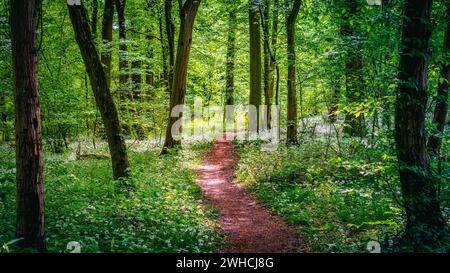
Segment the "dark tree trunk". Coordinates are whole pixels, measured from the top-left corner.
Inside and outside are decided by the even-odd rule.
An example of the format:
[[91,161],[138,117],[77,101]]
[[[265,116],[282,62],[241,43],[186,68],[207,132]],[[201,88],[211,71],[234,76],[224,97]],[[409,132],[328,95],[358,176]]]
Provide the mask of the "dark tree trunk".
[[119,35],[119,39],[120,43],[119,48],[119,80],[121,92],[126,92],[129,98],[131,98],[131,94],[130,90],[127,90],[127,84],[129,80],[129,74],[127,70],[129,70],[128,57],[128,49],[126,43],[126,23],[125,14],[126,0],[115,0],[117,15],[118,13]]
[[339,82],[334,79],[332,81],[333,95],[331,100],[331,104],[328,110],[329,111],[328,114],[329,122],[334,123],[337,121],[338,112],[339,108],[340,92],[340,87]]
[[[345,94],[347,106],[354,110],[360,107],[363,97],[363,89],[364,87],[362,75],[362,68],[363,66],[360,51],[360,41],[354,38],[358,35],[355,25],[358,21],[358,14],[361,8],[357,0],[344,1],[345,12],[343,15],[341,29],[341,33],[347,45],[345,64],[346,86],[346,90]],[[359,115],[358,117],[350,111],[346,111],[344,123],[344,133],[345,133],[351,136],[359,136],[361,137],[365,135],[365,126],[364,115]]]
[[108,85],[106,76],[101,64],[90,30],[85,7],[82,5],[68,5],[69,12],[75,34],[75,37],[80,49],[90,80],[96,103],[101,115],[104,124],[110,150],[112,162],[113,175],[114,179],[124,178],[128,176],[128,166],[129,166],[125,143],[121,131],[118,114]]
[[429,57],[429,43],[431,32],[430,16],[432,7],[432,0],[406,0],[405,5],[405,18],[403,26],[402,45],[402,50],[400,59],[398,92],[396,104],[396,138],[397,154],[400,166],[400,179],[407,220],[405,234],[406,242],[413,247],[415,251],[427,251],[429,246],[434,247],[448,230],[440,209],[436,180],[431,171],[425,136],[425,114],[427,102],[427,61]]
[[271,66],[270,45],[270,4],[270,0],[265,0],[262,9],[263,9],[262,13],[263,15],[261,19],[263,23],[262,25],[263,33],[264,62],[264,73],[263,78],[264,86],[264,90],[265,106],[267,107],[267,111],[264,117],[268,124],[270,124],[270,116],[271,96],[270,91],[271,81],[273,81],[273,77],[271,78],[273,71],[273,66]]
[[98,0],[93,0],[93,4],[92,17],[91,22],[92,34],[95,39],[97,35],[98,13]]
[[172,12],[172,6],[173,8],[172,2],[174,0],[165,0],[164,5],[164,10],[166,27],[167,39],[168,43],[169,61],[169,73],[168,77],[169,81],[169,86],[172,87],[174,69],[175,57],[175,26],[173,21]]
[[104,67],[105,72],[107,79],[107,83],[110,87],[111,79],[111,43],[113,39],[113,29],[114,7],[114,0],[105,0],[104,7],[104,13],[102,23],[102,39],[104,48],[101,54],[101,61]]
[[298,144],[297,133],[297,107],[296,84],[296,66],[295,37],[295,26],[297,17],[300,10],[301,0],[286,0],[286,5],[287,11],[286,20],[287,42],[288,75],[287,80],[288,99],[287,104],[287,140],[288,144]]
[[3,136],[3,140],[5,141],[9,141],[9,132],[7,124],[8,118],[8,116],[5,108],[6,104],[6,96],[5,92],[1,92],[0,95],[0,112],[1,110],[0,119],[0,124]]
[[164,39],[163,22],[162,14],[159,18],[159,29],[160,33],[161,51],[163,71],[162,74],[162,82],[163,80],[162,86],[165,86],[166,91],[169,93],[171,92],[171,88],[170,88],[168,76],[169,72],[168,73],[167,56],[167,51],[166,44]]
[[[440,154],[441,147],[442,143],[442,135],[444,131],[446,124],[448,109],[448,99],[450,84],[450,64],[446,58],[441,64],[441,74],[439,83],[437,93],[437,100],[434,112],[433,122],[436,127],[436,131],[431,135],[428,143],[429,151],[436,155]],[[447,0],[446,20],[447,26],[444,41],[444,56],[447,57],[450,52],[450,1]]]
[[132,92],[133,99],[139,99],[139,98],[141,94],[142,74],[142,62],[138,60],[136,60],[132,62],[132,71],[131,76]]
[[17,186],[16,203],[17,207],[16,238],[24,238],[18,243],[21,247],[37,249],[39,251],[46,251],[44,236],[44,195],[43,172],[43,155],[41,123],[37,71],[36,28],[37,0],[11,0],[11,26],[12,50],[14,77],[16,149],[16,178]]
[[[151,48],[148,50],[147,57],[150,61],[151,62],[146,65],[145,82],[146,83],[148,90],[149,88],[154,86],[154,73],[152,67],[153,60],[154,56],[153,48]],[[149,40],[149,37],[148,38]]]
[[167,153],[168,149],[172,148],[180,144],[180,141],[175,140],[171,132],[172,127],[179,118],[180,117],[171,117],[171,111],[175,106],[184,104],[184,100],[186,92],[186,83],[188,63],[192,41],[193,26],[194,26],[196,14],[201,1],[199,0],[186,0],[180,11],[181,24],[178,41],[176,60],[174,68],[174,76],[170,101],[168,125],[166,129],[166,136],[164,145],[162,150],[162,154]]
[[251,132],[259,132],[259,108],[261,104],[261,79],[262,77],[261,72],[262,68],[261,51],[261,29],[260,25],[259,4],[259,0],[249,0],[249,29],[250,43],[249,41],[250,49],[250,87],[249,106],[255,106],[257,110],[256,116],[256,120],[253,120],[251,116],[249,120],[250,128]]
[[[229,10],[228,35],[227,49],[226,64],[226,79],[225,102],[225,106],[230,105],[234,105],[234,75],[236,48],[235,49],[236,39],[236,10]],[[231,124],[234,119],[234,113],[229,113],[225,111],[225,119],[227,124]]]

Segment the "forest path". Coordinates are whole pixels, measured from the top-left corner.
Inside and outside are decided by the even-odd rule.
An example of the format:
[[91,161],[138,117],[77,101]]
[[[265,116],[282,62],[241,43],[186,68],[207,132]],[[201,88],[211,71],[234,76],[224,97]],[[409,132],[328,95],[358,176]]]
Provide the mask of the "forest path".
[[227,132],[227,138],[224,137],[216,141],[213,147],[208,153],[201,166],[197,169],[198,177],[197,181],[202,186],[205,197],[210,201],[219,209],[221,226],[227,237],[226,247],[220,252],[239,253],[269,253],[292,252],[298,240],[293,230],[278,217],[272,215],[266,207],[258,204],[248,193],[245,188],[237,186],[233,181],[234,169],[239,157],[235,151],[231,139],[234,136]]

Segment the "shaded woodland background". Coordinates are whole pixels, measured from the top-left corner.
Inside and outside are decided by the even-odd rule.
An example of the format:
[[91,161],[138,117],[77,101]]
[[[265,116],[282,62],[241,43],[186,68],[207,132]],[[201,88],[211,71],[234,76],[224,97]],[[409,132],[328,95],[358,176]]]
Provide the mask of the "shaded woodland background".
[[[0,5],[0,240],[4,251],[23,251],[23,247],[41,251],[64,252],[69,241],[81,241],[84,252],[215,252],[224,242],[214,208],[202,205],[201,190],[195,182],[194,169],[211,145],[190,140],[189,148],[180,149],[167,131],[177,119],[169,118],[169,107],[182,103],[192,107],[196,97],[201,97],[206,105],[280,105],[281,146],[274,152],[262,152],[259,140],[234,143],[241,156],[236,172],[236,180],[249,188],[254,197],[295,227],[306,241],[297,251],[328,252],[364,252],[368,241],[379,241],[386,252],[409,251],[448,252],[449,185],[448,83],[450,79],[449,51],[450,45],[450,0],[384,0],[371,5],[367,1],[271,0],[227,1],[85,0],[82,6],[69,6],[63,1],[1,0]],[[43,187],[45,191],[45,229],[43,217]]]

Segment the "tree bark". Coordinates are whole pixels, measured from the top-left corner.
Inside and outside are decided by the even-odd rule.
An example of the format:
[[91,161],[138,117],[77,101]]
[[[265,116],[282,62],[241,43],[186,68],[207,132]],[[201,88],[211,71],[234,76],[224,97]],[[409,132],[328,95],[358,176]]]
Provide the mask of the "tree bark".
[[[225,106],[230,105],[234,105],[234,75],[236,48],[235,49],[236,39],[236,10],[229,10],[228,21],[228,40],[227,45],[226,68],[226,79],[225,102]],[[234,113],[228,113],[225,111],[224,113],[227,124],[231,124],[234,119]]]
[[126,43],[126,25],[125,14],[126,0],[115,0],[116,10],[118,15],[119,35],[119,39],[120,43],[119,48],[119,80],[121,92],[126,93],[128,98],[132,99],[130,90],[127,90],[127,84],[129,80],[129,74],[127,70],[129,70],[128,57],[128,49]]
[[95,39],[97,35],[97,31],[98,15],[98,0],[92,0],[93,4],[92,17],[91,22],[92,34],[94,38]]
[[295,26],[297,17],[300,10],[301,0],[286,0],[286,5],[287,11],[286,20],[287,42],[288,75],[287,80],[288,99],[287,106],[287,140],[288,144],[298,144],[297,133],[297,105],[296,82],[296,69],[295,34]]
[[75,35],[76,40],[79,46],[84,63],[89,76],[96,103],[101,115],[104,124],[110,150],[112,162],[113,175],[114,179],[124,178],[128,176],[128,169],[129,165],[125,142],[121,133],[121,129],[118,115],[107,81],[106,75],[101,64],[90,30],[85,7],[82,5],[68,5],[69,12]]
[[[362,75],[362,59],[359,51],[360,49],[360,41],[354,40],[357,35],[356,27],[351,23],[357,21],[357,16],[361,8],[357,0],[344,1],[344,7],[346,11],[343,15],[343,23],[341,26],[341,34],[347,43],[346,58],[345,62],[346,88],[345,96],[347,105],[352,110],[359,108],[363,98],[363,87],[364,87]],[[364,115],[360,114],[357,118],[353,111],[346,111],[344,123],[344,133],[345,133],[351,136],[359,136],[361,137],[365,135],[365,126]]]
[[[260,25],[259,4],[259,0],[249,0],[249,29],[250,43],[249,41],[250,49],[250,85],[249,106],[255,106],[257,110],[256,117],[250,117],[249,120],[250,128],[249,128],[251,132],[259,132],[259,108],[261,105],[261,83],[262,77],[261,72],[262,68],[261,51],[261,30]],[[256,118],[256,120],[251,119]]]
[[171,117],[171,111],[175,106],[184,104],[184,100],[186,92],[186,85],[187,71],[192,41],[193,25],[194,27],[195,19],[201,0],[187,0],[183,5],[180,11],[181,25],[179,34],[176,59],[170,102],[168,125],[166,129],[166,136],[163,148],[161,154],[167,153],[169,149],[174,147],[180,144],[180,141],[174,139],[171,132],[172,127],[179,118],[179,117]]
[[448,99],[450,84],[450,65],[447,59],[449,55],[450,51],[450,1],[448,0],[446,2],[447,6],[446,15],[446,31],[444,39],[444,59],[441,64],[441,74],[438,86],[437,93],[437,100],[434,112],[433,123],[436,127],[436,131],[430,136],[428,143],[429,151],[435,155],[439,155],[441,150],[442,142],[442,135],[444,131],[446,124],[448,109]]
[[132,70],[131,75],[132,93],[133,99],[139,99],[140,96],[142,91],[141,89],[142,79],[142,62],[139,60],[134,60],[131,64]]
[[163,23],[163,19],[161,14],[159,17],[159,24],[160,38],[161,46],[162,66],[163,69],[162,74],[162,82],[163,80],[162,86],[165,86],[165,90],[169,93],[171,92],[171,88],[169,82],[168,76],[169,72],[168,73],[167,56],[167,51],[166,44],[164,38]]
[[33,248],[39,251],[46,251],[44,236],[44,195],[43,172],[43,153],[40,108],[37,73],[36,26],[37,0],[11,0],[11,29],[14,82],[15,121],[16,141],[16,181],[17,185],[16,200],[17,211],[16,228],[16,237],[21,239],[19,245],[25,248]]
[[113,38],[113,29],[114,7],[114,0],[105,0],[104,7],[104,13],[102,23],[102,39],[104,48],[101,54],[101,63],[103,64],[107,80],[108,87],[110,87],[111,79],[111,45]]
[[164,9],[166,28],[167,39],[168,43],[169,61],[169,71],[168,78],[169,82],[168,83],[170,87],[172,86],[174,70],[175,56],[175,26],[173,20],[172,14],[173,4],[172,0],[165,0],[164,5]]
[[270,45],[270,4],[271,6],[270,0],[265,0],[263,4],[262,11],[263,15],[261,19],[263,23],[262,25],[263,33],[264,70],[263,78],[264,86],[264,99],[267,111],[264,118],[267,120],[267,124],[270,124],[270,111],[271,101],[270,86],[272,85],[273,77],[273,66],[271,66]]
[[447,227],[440,209],[436,179],[431,171],[425,136],[425,117],[427,101],[427,61],[429,57],[429,42],[431,34],[431,26],[430,17],[432,6],[432,0],[407,0],[404,7],[405,15],[401,45],[402,50],[400,59],[398,92],[396,104],[396,138],[397,155],[400,167],[400,180],[406,215],[405,241],[417,251],[427,251],[429,247],[434,247],[448,231]]

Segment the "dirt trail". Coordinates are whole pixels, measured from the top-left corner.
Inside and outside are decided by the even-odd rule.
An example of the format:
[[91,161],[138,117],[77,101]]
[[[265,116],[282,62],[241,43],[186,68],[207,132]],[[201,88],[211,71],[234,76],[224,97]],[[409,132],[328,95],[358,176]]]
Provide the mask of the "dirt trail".
[[[267,253],[292,252],[297,240],[295,232],[278,217],[272,215],[267,208],[256,203],[254,199],[249,196],[245,189],[237,186],[233,182],[234,167],[239,158],[235,152],[231,140],[219,139],[207,155],[202,164],[197,171],[198,173],[198,181],[202,187],[205,196],[209,200],[219,209],[221,226],[224,231],[227,235],[227,242],[226,247],[220,252],[245,253]],[[231,139],[230,134],[227,139]]]

